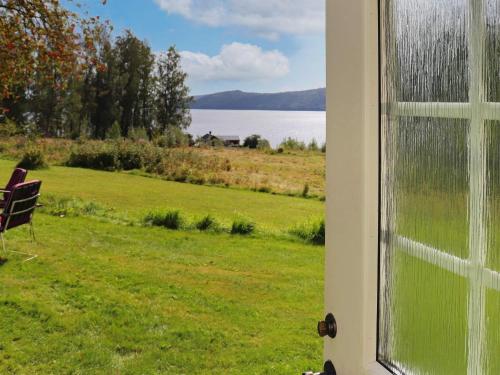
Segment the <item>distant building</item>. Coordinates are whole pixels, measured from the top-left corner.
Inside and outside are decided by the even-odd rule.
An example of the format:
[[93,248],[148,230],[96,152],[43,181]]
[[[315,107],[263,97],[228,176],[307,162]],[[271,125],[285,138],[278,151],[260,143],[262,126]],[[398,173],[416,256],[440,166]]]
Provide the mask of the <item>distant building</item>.
[[226,147],[236,147],[240,146],[240,140],[239,136],[223,135],[214,135],[210,132],[206,134],[201,138],[204,143],[209,144],[215,144],[219,142],[220,142]]

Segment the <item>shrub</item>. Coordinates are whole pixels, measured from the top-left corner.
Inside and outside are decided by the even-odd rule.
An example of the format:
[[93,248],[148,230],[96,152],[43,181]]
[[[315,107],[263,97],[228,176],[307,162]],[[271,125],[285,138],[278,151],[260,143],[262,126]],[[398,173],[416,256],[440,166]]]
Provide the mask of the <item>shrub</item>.
[[7,118],[6,118],[4,122],[0,122],[0,137],[5,138],[13,136],[17,134],[18,132],[18,128],[15,122]]
[[304,142],[289,137],[284,139],[280,145],[280,148],[291,150],[305,150],[306,148]]
[[271,193],[272,191],[272,189],[270,187],[266,186],[262,186],[257,189],[258,192],[267,193]]
[[196,221],[194,225],[195,225],[196,229],[203,231],[214,229],[217,229],[219,225],[218,224],[215,218],[214,218],[209,214],[205,216]]
[[304,197],[307,197],[309,192],[309,185],[307,182],[304,186],[302,193],[303,198]]
[[260,139],[257,145],[257,149],[262,150],[270,150],[271,148],[269,141],[265,139]]
[[247,219],[243,218],[238,218],[233,221],[231,229],[231,234],[249,235],[250,234],[254,232],[255,228],[255,223],[254,223]]
[[161,212],[157,211],[148,213],[144,219],[144,222],[148,225],[164,227],[169,229],[176,230],[180,229],[184,222],[179,210],[170,210],[165,212]]
[[117,152],[116,155],[118,164],[121,169],[126,170],[141,169],[143,165],[142,150],[142,145],[137,145],[129,141],[122,141],[116,143]]
[[141,128],[132,128],[129,132],[129,133],[128,137],[133,141],[139,141],[141,140],[146,141],[149,139],[148,135],[146,131],[143,127],[139,127]]
[[112,125],[110,129],[107,131],[106,136],[107,139],[116,139],[114,140],[121,138],[122,134],[121,133],[121,127],[117,120]]
[[318,151],[319,149],[319,147],[317,141],[314,139],[312,139],[308,145],[307,147],[309,151]]
[[321,147],[321,151],[322,153],[326,153],[326,149],[327,145],[326,147],[326,142],[324,142]]
[[317,245],[325,245],[325,223],[324,218],[316,221],[310,221],[307,223],[296,227],[291,230],[290,229],[290,233],[310,243]]
[[157,138],[156,138],[155,142],[159,147],[168,148],[178,147],[185,146],[189,145],[190,139],[188,135],[183,132],[180,128],[171,126],[167,128],[164,133],[164,134]]
[[258,145],[261,140],[261,136],[259,135],[254,134],[245,138],[243,143],[243,147],[246,147],[252,149],[256,149]]
[[87,143],[84,143],[78,146],[71,151],[70,156],[66,164],[72,167],[77,167],[111,171],[120,169],[120,165],[115,148],[110,144],[97,142],[91,142]]
[[18,167],[30,170],[34,170],[38,169],[47,168],[47,164],[42,150],[35,147],[29,147],[26,151],[17,166]]

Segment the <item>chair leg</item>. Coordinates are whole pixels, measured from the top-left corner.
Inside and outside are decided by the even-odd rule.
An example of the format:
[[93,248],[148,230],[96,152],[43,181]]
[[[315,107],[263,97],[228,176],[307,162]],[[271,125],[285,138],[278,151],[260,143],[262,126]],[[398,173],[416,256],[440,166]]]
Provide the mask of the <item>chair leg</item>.
[[5,242],[3,235],[3,233],[0,233],[0,238],[2,243],[3,253],[5,254],[7,253],[6,249]]
[[32,240],[32,242],[36,242],[36,238],[34,228],[33,223],[34,222],[30,221],[30,233]]

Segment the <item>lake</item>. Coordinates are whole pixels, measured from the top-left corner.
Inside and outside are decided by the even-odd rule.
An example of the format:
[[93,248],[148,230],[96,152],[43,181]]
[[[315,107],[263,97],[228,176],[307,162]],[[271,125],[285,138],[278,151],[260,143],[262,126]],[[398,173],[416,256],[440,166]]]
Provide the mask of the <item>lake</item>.
[[326,140],[326,112],[276,111],[219,110],[205,110],[191,109],[192,119],[192,123],[188,130],[189,133],[195,136],[201,136],[211,131],[215,135],[235,135],[240,137],[241,141],[246,137],[253,134],[258,134],[269,141],[273,147],[278,146],[284,138],[291,137],[307,143],[314,139],[321,145]]

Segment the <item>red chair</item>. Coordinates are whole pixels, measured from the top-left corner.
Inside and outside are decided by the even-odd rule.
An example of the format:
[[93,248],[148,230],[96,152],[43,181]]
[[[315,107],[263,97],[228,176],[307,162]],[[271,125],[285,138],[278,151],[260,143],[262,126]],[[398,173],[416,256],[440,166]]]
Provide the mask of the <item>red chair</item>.
[[[4,253],[7,252],[3,235],[7,231],[13,228],[26,224],[30,224],[30,232],[35,240],[32,222],[34,211],[38,207],[37,202],[41,185],[41,181],[37,180],[31,181],[14,185],[5,204],[3,211],[0,215],[0,236]],[[10,251],[27,255],[30,257],[24,261],[27,261],[37,257],[37,255],[14,251]]]
[[4,189],[0,189],[0,193],[3,193],[3,199],[0,199],[0,208],[4,208],[13,187],[17,184],[22,183],[24,182],[27,175],[27,170],[20,168],[16,168],[13,172],[11,176],[9,181]]

